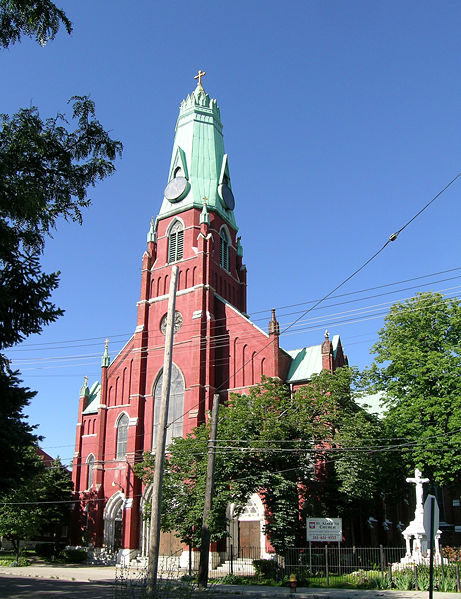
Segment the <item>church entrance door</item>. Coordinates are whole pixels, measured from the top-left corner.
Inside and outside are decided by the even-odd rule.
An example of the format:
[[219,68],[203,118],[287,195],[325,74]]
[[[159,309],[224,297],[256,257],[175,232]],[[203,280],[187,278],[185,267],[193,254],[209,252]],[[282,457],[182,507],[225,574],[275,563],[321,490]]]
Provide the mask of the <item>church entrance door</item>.
[[238,556],[241,558],[259,559],[261,557],[260,544],[260,521],[239,521],[238,536]]
[[122,509],[121,507],[115,518],[114,523],[114,535],[113,548],[114,552],[118,552],[122,545]]
[[118,551],[122,546],[122,531],[123,509],[125,502],[125,495],[118,490],[108,501],[104,510],[104,546],[108,552],[112,553]]

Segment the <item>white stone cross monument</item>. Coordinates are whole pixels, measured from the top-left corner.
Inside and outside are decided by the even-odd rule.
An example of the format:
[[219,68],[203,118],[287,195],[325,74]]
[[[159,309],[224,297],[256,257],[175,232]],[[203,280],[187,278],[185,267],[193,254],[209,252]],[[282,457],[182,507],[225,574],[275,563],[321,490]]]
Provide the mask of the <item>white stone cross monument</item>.
[[[406,545],[406,554],[400,563],[424,563],[429,560],[428,549],[428,538],[430,534],[430,530],[426,530],[430,521],[430,515],[424,511],[430,510],[430,501],[426,501],[426,505],[423,504],[423,484],[428,483],[429,478],[422,478],[422,473],[416,468],[414,478],[407,478],[406,482],[415,484],[416,500],[415,514],[413,519],[408,526],[402,533],[405,539]],[[439,540],[442,532],[438,528],[438,517],[435,523],[435,539],[436,561],[440,559]],[[435,499],[435,510],[438,514],[438,507]]]

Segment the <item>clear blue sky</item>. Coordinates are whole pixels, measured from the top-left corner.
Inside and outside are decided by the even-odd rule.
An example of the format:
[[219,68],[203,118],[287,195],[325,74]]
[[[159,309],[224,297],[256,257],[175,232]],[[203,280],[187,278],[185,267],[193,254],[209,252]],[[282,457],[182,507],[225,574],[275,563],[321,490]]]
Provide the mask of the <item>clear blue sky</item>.
[[[69,2],[58,2],[75,24],[71,37],[62,32],[43,49],[29,40],[0,53],[2,80],[1,112],[12,114],[20,107],[38,106],[43,117],[67,110],[66,100],[75,94],[90,94],[96,103],[98,117],[114,137],[123,141],[125,150],[114,175],[91,191],[93,203],[85,214],[83,226],[62,222],[46,247],[43,263],[46,270],[61,270],[61,284],[53,299],[67,311],[62,319],[8,354],[22,371],[25,383],[39,392],[29,409],[30,422],[39,424],[45,450],[66,460],[72,457],[80,387],[86,374],[92,382],[98,379],[105,337],[109,337],[112,358],[134,331],[140,283],[140,266],[150,219],[160,207],[167,176],[179,102],[196,86],[193,77],[199,68],[205,70],[204,88],[220,105],[236,205],[235,214],[240,230],[248,273],[248,309],[254,320],[265,329],[271,307],[276,307],[283,328],[314,300],[326,294],[359,266],[460,171],[461,67],[461,4],[457,1],[421,1],[319,0],[211,2],[159,1],[116,2],[107,0]],[[460,267],[461,179],[403,232],[400,237],[340,292],[349,293]],[[320,343],[325,329],[341,337],[351,364],[362,367],[371,361],[369,353],[389,303],[426,290],[445,290],[451,296],[458,294],[461,270],[333,300],[301,320],[299,333],[288,332],[280,341],[285,350]]]

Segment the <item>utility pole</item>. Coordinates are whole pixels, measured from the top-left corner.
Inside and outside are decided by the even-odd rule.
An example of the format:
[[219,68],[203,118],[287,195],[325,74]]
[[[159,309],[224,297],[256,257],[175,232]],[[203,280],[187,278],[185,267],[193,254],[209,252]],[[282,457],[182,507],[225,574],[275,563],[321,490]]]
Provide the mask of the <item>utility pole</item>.
[[208,517],[212,507],[214,477],[215,455],[218,421],[219,399],[219,394],[215,394],[213,401],[210,436],[208,447],[208,459],[205,498],[201,538],[200,553],[200,559],[198,577],[198,583],[200,587],[206,588],[208,583],[210,532],[208,526]]
[[147,577],[147,598],[154,597],[157,584],[160,532],[160,525],[163,475],[168,417],[169,400],[171,381],[171,373],[173,342],[176,287],[178,268],[175,264],[172,268],[168,304],[167,321],[165,335],[165,344],[162,391],[156,442],[154,478],[152,488],[151,519]]

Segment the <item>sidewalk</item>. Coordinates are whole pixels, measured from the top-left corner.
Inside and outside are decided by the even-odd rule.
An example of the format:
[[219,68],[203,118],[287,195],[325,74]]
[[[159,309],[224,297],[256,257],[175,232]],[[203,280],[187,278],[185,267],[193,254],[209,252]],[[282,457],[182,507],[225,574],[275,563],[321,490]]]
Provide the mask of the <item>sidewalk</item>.
[[26,567],[0,567],[0,576],[36,578],[53,579],[65,580],[81,582],[113,582],[115,578],[115,566],[94,566],[70,564],[34,564]]
[[[0,577],[25,578],[36,578],[62,580],[81,582],[104,582],[109,583],[114,582],[116,574],[115,566],[95,566],[68,564],[35,564],[27,567],[0,567]],[[408,599],[428,599],[428,591],[368,590],[313,588],[300,587],[291,597],[295,599]],[[241,585],[216,585],[211,579],[209,590],[210,599],[215,594],[228,593],[230,597],[254,597],[258,599],[290,597],[290,589],[283,587],[273,587]],[[451,593],[434,592],[434,599],[457,599],[461,594]]]

